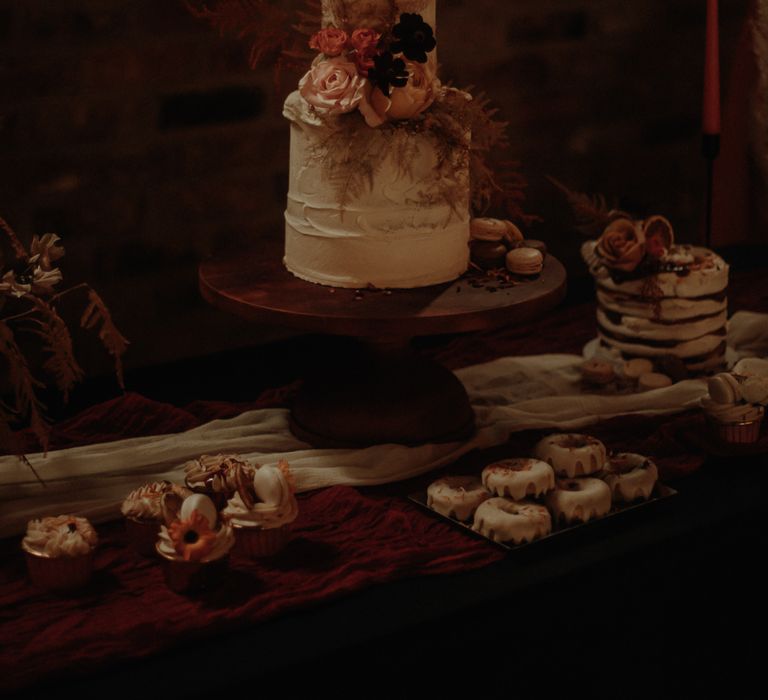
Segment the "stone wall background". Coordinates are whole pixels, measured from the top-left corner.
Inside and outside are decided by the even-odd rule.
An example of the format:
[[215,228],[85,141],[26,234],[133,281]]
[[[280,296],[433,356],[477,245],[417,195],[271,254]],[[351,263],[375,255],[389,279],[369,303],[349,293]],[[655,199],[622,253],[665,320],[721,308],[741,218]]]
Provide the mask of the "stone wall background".
[[[281,115],[282,97],[299,76],[285,76],[283,93],[275,93],[271,69],[248,70],[246,48],[191,17],[177,0],[0,0],[0,212],[26,241],[35,232],[57,231],[68,249],[64,270],[69,280],[88,280],[100,290],[133,345],[125,360],[129,367],[144,366],[266,341],[285,335],[280,329],[245,324],[206,307],[196,288],[196,262],[202,257],[268,234],[280,235],[288,168],[288,128]],[[699,139],[704,32],[703,0],[441,0],[437,11],[442,78],[488,93],[509,121],[514,152],[530,182],[528,208],[546,219],[530,235],[545,239],[575,275],[584,273],[577,259],[578,242],[562,199],[545,180],[547,173],[589,192],[601,192],[639,213],[663,212],[673,221],[681,239],[693,240],[701,223],[704,178]],[[723,81],[746,12],[747,0],[721,2]],[[109,365],[95,347],[85,346],[80,359],[96,374]]]

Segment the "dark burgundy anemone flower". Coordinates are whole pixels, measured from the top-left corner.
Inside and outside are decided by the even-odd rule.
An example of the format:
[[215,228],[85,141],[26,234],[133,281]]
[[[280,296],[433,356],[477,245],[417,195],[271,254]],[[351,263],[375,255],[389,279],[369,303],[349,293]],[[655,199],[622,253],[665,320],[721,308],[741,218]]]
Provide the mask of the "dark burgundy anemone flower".
[[374,67],[370,68],[368,72],[368,77],[372,84],[379,88],[386,96],[390,96],[390,90],[391,86],[398,87],[402,87],[406,85],[409,77],[405,62],[399,58],[394,58],[393,54],[389,52],[384,52],[373,57]]
[[436,41],[433,30],[423,19],[421,15],[413,13],[402,13],[399,22],[392,30],[394,39],[389,48],[393,54],[402,53],[410,60],[423,63],[427,62],[427,54],[436,48]]

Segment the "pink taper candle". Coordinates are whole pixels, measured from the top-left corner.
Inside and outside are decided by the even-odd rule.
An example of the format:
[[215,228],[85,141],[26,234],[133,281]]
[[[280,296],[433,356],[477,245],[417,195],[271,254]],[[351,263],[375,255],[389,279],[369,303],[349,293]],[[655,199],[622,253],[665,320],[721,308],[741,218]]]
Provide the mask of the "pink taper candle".
[[718,0],[707,0],[705,64],[703,107],[703,134],[719,134],[721,130],[720,101],[719,45],[719,35]]

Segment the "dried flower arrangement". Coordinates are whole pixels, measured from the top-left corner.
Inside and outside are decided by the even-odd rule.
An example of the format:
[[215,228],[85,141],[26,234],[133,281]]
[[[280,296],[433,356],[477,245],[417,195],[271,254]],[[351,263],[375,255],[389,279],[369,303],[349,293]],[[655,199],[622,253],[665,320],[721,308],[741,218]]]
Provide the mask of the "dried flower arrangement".
[[46,451],[51,427],[45,415],[45,407],[35,391],[46,386],[45,382],[34,376],[18,340],[18,333],[38,337],[46,357],[41,368],[67,401],[71,390],[85,376],[74,355],[72,339],[68,326],[57,310],[57,301],[77,291],[86,293],[87,304],[80,320],[81,327],[95,332],[114,361],[118,384],[124,389],[122,359],[128,343],[116,327],[109,311],[100,296],[89,285],[82,283],[56,293],[55,288],[63,278],[55,263],[65,254],[58,235],[51,233],[33,237],[28,251],[8,223],[0,217],[0,228],[9,246],[9,256],[0,255],[0,311],[6,311],[6,315],[0,315],[0,364],[6,364],[13,400],[10,405],[0,400],[0,451],[16,454],[26,462],[11,426],[26,419],[33,433]]
[[[438,150],[438,171],[443,177],[438,191],[421,193],[426,204],[438,200],[455,205],[464,184],[454,181],[455,174],[469,167],[472,211],[479,216],[492,207],[504,209],[509,217],[527,225],[538,218],[522,211],[527,184],[516,161],[497,157],[508,148],[507,124],[497,119],[497,113],[482,94],[473,98],[466,92],[442,85],[436,75],[436,63],[431,57],[437,44],[433,29],[419,13],[427,6],[426,0],[380,0],[352,5],[348,0],[333,0],[321,6],[319,0],[307,0],[298,13],[277,0],[185,0],[193,15],[208,21],[223,34],[232,34],[250,42],[251,67],[266,61],[274,62],[277,75],[288,66],[311,62],[311,68],[299,82],[299,91],[312,117],[332,128],[332,133],[312,156],[319,158],[342,206],[369,188],[376,170],[388,154],[402,173],[408,173],[415,146],[404,134],[422,132],[433,140]],[[491,156],[496,156],[496,168],[490,167]],[[325,27],[317,29],[321,16]]]

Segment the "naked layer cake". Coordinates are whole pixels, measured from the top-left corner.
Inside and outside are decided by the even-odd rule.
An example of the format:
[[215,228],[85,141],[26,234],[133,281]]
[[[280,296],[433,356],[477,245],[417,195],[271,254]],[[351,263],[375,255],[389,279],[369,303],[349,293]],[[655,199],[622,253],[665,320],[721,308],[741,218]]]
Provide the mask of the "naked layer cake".
[[642,357],[661,365],[675,363],[690,376],[720,371],[725,365],[727,307],[728,265],[719,255],[707,248],[675,244],[672,226],[663,216],[652,216],[642,221],[622,217],[610,221],[599,239],[586,242],[582,247],[582,254],[595,280],[598,306],[597,313],[598,334],[601,345],[617,352],[627,359]]
[[309,281],[337,287],[418,287],[454,280],[467,269],[469,254],[470,195],[469,166],[470,131],[462,121],[470,95],[441,85],[437,73],[435,26],[436,0],[362,0],[342,3],[337,0],[322,0],[322,28],[309,42],[318,53],[310,69],[286,101],[283,114],[291,123],[290,172],[285,223],[285,265],[294,275]]

